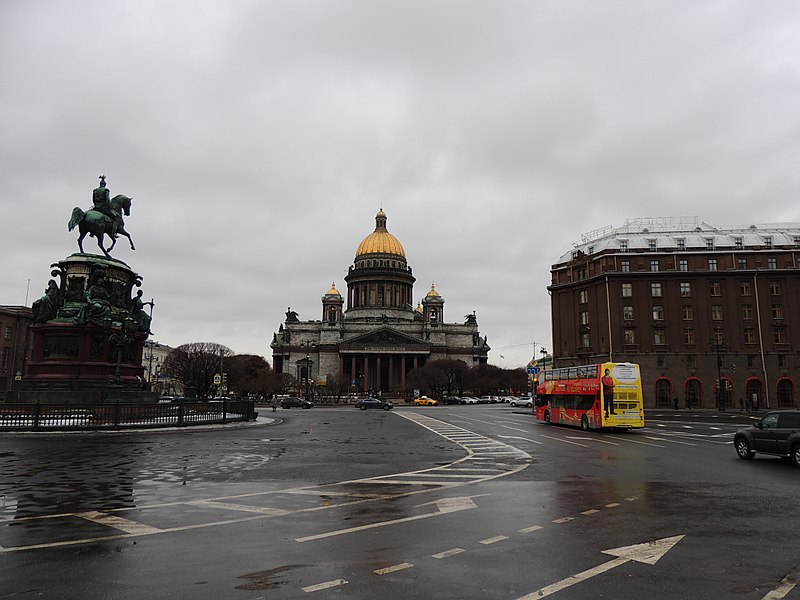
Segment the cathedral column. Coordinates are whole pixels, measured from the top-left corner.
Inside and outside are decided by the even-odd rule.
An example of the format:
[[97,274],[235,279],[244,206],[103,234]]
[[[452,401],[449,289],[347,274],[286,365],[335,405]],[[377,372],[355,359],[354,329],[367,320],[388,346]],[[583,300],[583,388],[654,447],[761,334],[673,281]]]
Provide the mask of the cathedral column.
[[379,353],[376,357],[376,382],[375,386],[378,391],[381,391],[381,386],[382,382],[381,377],[381,356]]
[[368,391],[370,388],[370,376],[369,378],[370,364],[369,355],[364,354],[363,357],[363,363],[364,369],[363,367],[364,377],[364,391]]
[[407,355],[403,354],[401,358],[401,372],[400,377],[401,389],[405,392],[406,384],[407,358]]
[[389,392],[394,390],[394,370],[393,366],[397,356],[391,355],[389,356],[388,373],[389,384],[388,388]]
[[356,357],[354,353],[350,358],[351,363],[350,368],[350,385],[352,385],[354,381],[358,381],[356,379]]

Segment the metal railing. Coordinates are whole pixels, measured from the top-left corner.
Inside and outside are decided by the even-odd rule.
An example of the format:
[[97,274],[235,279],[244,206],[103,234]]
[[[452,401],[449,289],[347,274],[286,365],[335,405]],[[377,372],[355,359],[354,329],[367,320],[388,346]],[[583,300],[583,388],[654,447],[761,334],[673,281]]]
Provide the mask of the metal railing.
[[0,431],[47,431],[125,429],[177,427],[251,421],[256,419],[255,404],[252,400],[226,400],[215,401],[180,400],[168,403],[137,403],[115,402],[100,404],[0,404]]

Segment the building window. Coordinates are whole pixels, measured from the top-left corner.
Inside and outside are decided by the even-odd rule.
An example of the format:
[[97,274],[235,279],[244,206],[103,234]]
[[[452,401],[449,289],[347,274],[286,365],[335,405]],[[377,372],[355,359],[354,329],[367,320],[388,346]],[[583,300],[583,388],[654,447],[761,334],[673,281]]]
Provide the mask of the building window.
[[711,271],[717,271],[717,259],[709,259],[708,262],[708,270]]
[[625,252],[629,251],[628,250],[628,241],[626,240],[620,240],[619,243],[620,251]]
[[714,343],[718,345],[722,344],[724,341],[724,332],[723,328],[714,328],[712,338]]
[[8,347],[4,347],[2,357],[2,369],[7,370],[9,367],[9,360],[10,348]]
[[588,303],[588,290],[580,290],[579,293],[579,303],[583,304]]
[[706,238],[706,248],[712,250],[714,249],[714,238]]
[[659,271],[659,260],[651,260],[650,263],[650,271],[656,272]]
[[773,240],[771,236],[764,236],[764,246],[767,248],[772,248],[773,244]]
[[686,329],[683,333],[683,341],[685,345],[695,345],[695,333],[693,329]]
[[4,329],[4,338],[7,340],[11,339],[13,335],[13,328],[14,327],[6,325]]
[[679,238],[677,239],[676,240],[676,245],[678,250],[684,250],[686,246],[685,243],[685,239],[683,238]]
[[585,348],[590,348],[590,338],[589,333],[583,333],[581,336],[581,340],[582,348],[587,349]]
[[679,262],[679,271],[683,271],[684,272],[688,271],[688,260],[686,259],[680,259]]
[[624,344],[636,344],[636,333],[634,329],[624,329]]
[[780,320],[784,318],[783,315],[782,305],[778,304],[774,304],[776,305],[772,305],[771,310],[772,318],[775,319]]
[[696,356],[691,354],[690,354],[686,356],[686,360],[687,368],[696,368]]
[[794,245],[796,246],[800,246],[800,236],[795,236],[793,237]]
[[710,295],[716,297],[722,296],[721,295],[721,286],[720,282],[711,282],[710,285]]
[[781,295],[781,289],[780,282],[778,281],[770,281],[769,283],[770,295],[775,296]]
[[774,344],[786,344],[786,336],[785,329],[779,328],[774,330]]
[[712,320],[717,320],[715,321],[723,320],[723,309],[721,305],[713,305],[711,308]]
[[656,239],[648,239],[648,249],[652,251],[656,251],[657,247]]
[[783,354],[779,354],[778,356],[777,354],[778,366],[781,368],[785,368],[787,365],[787,356]]
[[751,296],[752,292],[751,287],[751,283],[748,281],[740,281],[739,284],[740,296]]
[[748,267],[746,258],[738,258],[738,268],[741,270],[746,270]]
[[[743,332],[744,334],[744,342],[747,344],[752,344],[756,343],[755,340],[755,330],[752,328],[744,328]],[[750,366],[752,365],[747,365]]]
[[623,283],[622,285],[621,283],[622,293],[622,297],[632,297],[632,284],[628,283]]
[[739,237],[734,237],[734,242],[735,248],[740,249],[744,248],[743,247],[743,238]]
[[769,258],[768,261],[768,269],[773,270],[777,269],[777,259],[775,258]]
[[634,311],[633,306],[623,306],[623,319],[627,321],[633,321],[634,319]]
[[742,305],[742,318],[745,320],[751,320],[753,317],[753,309],[752,305]]
[[683,320],[693,320],[693,307],[689,305],[683,305],[682,308],[682,316]]
[[630,261],[626,260],[622,260],[624,261],[621,261],[621,271],[624,272],[630,272]]
[[665,338],[665,334],[663,330],[656,330],[653,334],[654,345],[664,345],[666,342]]
[[666,366],[666,357],[663,355],[658,355],[657,358],[657,367],[660,368],[665,368]]
[[653,320],[658,321],[663,321],[664,317],[664,313],[663,306],[653,306],[652,311]]
[[661,297],[662,295],[662,290],[661,283],[651,283],[651,293],[652,297]]
[[588,325],[589,323],[589,313],[585,311],[581,311],[583,312],[580,312],[580,324],[583,325]]
[[594,250],[594,246],[589,246],[587,250],[587,254],[593,254]]
[[680,295],[683,297],[692,297],[691,283],[689,282],[680,282]]
[[749,354],[748,356],[747,354],[747,366],[751,368],[757,366],[757,356],[753,354]]

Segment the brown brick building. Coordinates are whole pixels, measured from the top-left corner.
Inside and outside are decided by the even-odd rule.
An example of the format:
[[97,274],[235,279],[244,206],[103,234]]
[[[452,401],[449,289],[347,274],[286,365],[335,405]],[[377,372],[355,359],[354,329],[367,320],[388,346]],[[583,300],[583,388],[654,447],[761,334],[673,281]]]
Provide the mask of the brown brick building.
[[798,406],[797,389],[800,372],[800,223],[761,224],[721,229],[691,218],[629,219],[622,228],[607,227],[587,234],[551,267],[551,300],[554,356],[556,367],[604,361],[629,361],[641,364],[647,407],[669,407],[676,395],[682,406],[717,407],[717,388],[721,385],[724,405],[738,409],[742,399],[764,408]]
[[26,363],[29,359],[32,346],[32,338],[29,326],[33,324],[33,316],[30,307],[2,305],[0,309],[0,402],[18,385],[17,378],[24,375]]

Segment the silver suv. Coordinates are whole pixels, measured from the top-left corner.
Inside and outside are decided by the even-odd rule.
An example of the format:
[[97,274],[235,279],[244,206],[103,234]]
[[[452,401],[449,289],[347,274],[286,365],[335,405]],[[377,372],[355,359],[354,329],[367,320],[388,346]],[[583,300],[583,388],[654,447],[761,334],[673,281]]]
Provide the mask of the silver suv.
[[734,437],[734,446],[739,458],[749,460],[757,453],[770,454],[790,458],[795,465],[800,467],[800,411],[795,410],[769,412],[753,426],[738,431]]

